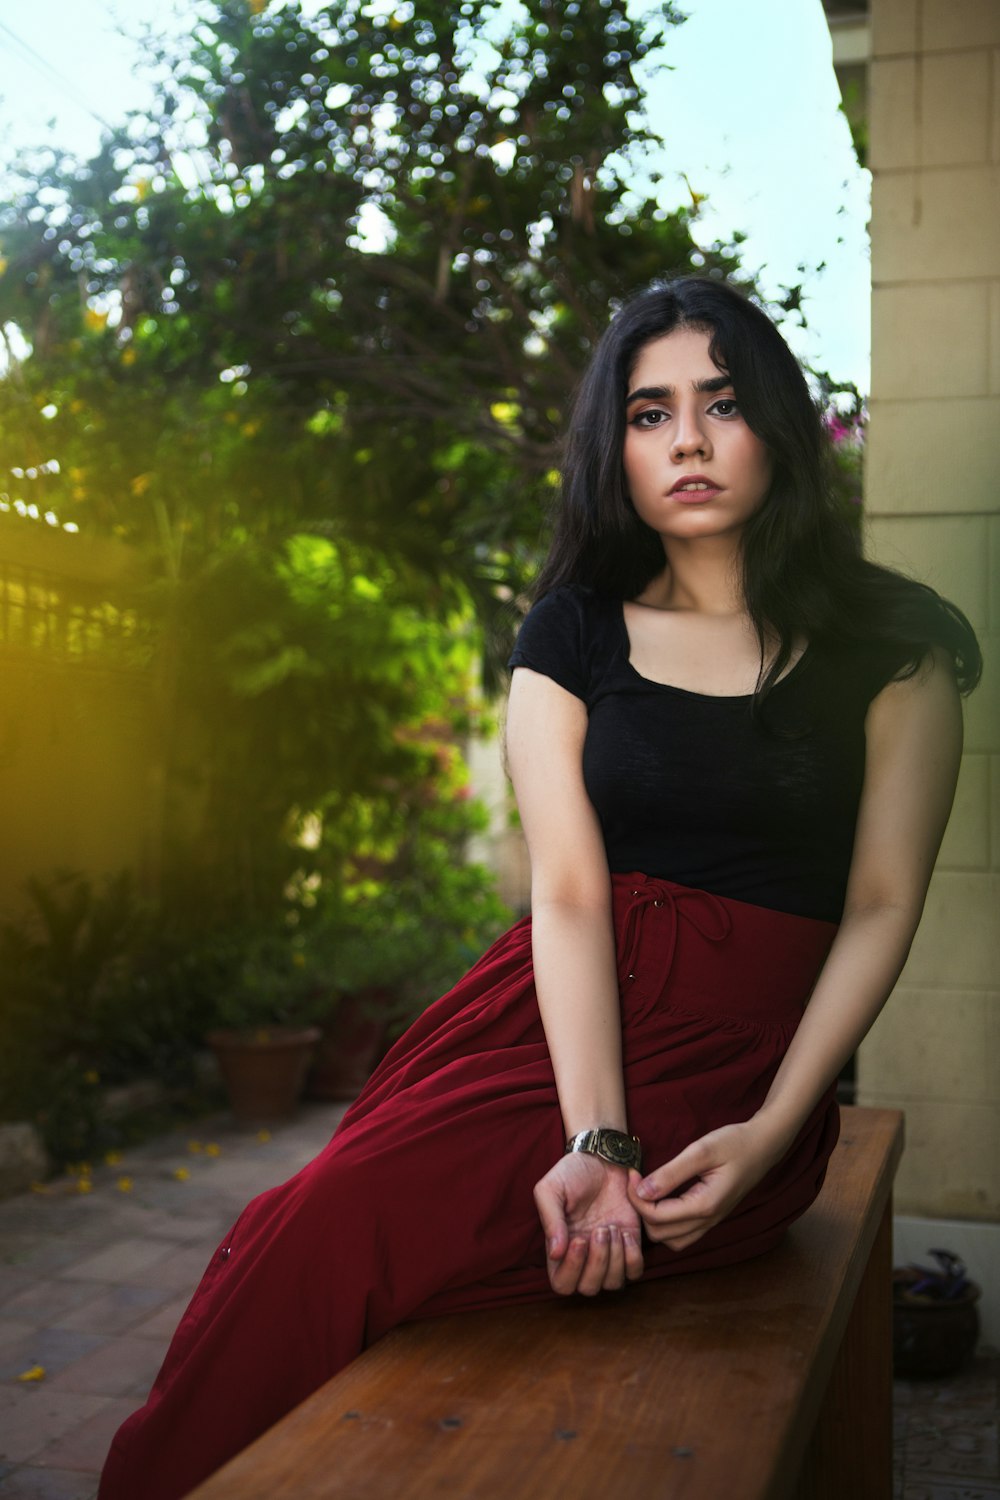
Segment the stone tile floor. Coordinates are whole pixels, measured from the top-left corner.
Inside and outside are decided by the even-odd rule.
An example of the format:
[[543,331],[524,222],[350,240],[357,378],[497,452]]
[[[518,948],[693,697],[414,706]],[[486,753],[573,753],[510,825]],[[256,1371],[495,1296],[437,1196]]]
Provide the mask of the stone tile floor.
[[[117,1161],[0,1203],[0,1495],[6,1500],[93,1500],[106,1449],[117,1426],[144,1398],[179,1317],[213,1250],[250,1196],[290,1176],[327,1142],[344,1106],[310,1105],[292,1122],[259,1135],[239,1132],[222,1116],[129,1150]],[[895,1500],[1000,1500],[998,1441],[1000,1356],[984,1353],[962,1374],[941,1382],[896,1382]]]

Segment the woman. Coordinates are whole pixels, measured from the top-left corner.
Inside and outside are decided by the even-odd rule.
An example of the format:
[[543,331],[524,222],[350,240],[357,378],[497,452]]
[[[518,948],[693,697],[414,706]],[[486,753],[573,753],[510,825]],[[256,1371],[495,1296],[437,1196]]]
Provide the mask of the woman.
[[388,1329],[407,1319],[548,1295],[618,1290],[627,1280],[731,1262],[767,1250],[816,1196],[837,1134],[834,1080],[883,1005],[907,955],[952,797],[962,740],[957,685],[975,685],[979,653],[965,618],[930,591],[864,562],[824,492],[822,429],[797,365],[766,316],[733,290],[706,279],[655,287],[617,315],[589,366],[573,417],[556,540],[514,652],[507,734],[509,761],[532,862],[532,918],[521,921],[392,1049],[322,1155],[289,1182],[253,1201],[218,1251],[181,1324],[147,1405],[125,1423],[109,1455],[100,1500],[176,1500]]

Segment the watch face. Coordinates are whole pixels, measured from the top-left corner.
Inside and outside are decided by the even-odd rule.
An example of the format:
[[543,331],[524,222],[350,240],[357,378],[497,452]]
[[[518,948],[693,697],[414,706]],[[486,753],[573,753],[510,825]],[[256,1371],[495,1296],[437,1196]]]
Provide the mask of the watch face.
[[606,1129],[601,1132],[600,1145],[600,1152],[608,1160],[614,1164],[630,1165],[634,1163],[636,1156],[636,1144],[632,1137],[617,1131]]

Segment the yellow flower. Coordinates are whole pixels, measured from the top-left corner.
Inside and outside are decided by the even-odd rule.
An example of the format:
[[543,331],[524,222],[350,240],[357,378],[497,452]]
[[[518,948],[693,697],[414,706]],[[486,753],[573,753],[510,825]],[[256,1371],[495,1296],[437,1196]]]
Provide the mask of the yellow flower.
[[118,1190],[124,1193],[132,1192],[135,1183],[131,1177],[122,1175],[117,1180],[117,1184]]
[[40,1365],[35,1365],[16,1376],[17,1380],[24,1383],[41,1381],[45,1379],[46,1371],[44,1367]]
[[261,1143],[267,1143],[271,1138],[271,1132],[265,1129],[262,1129],[257,1132],[257,1140]]
[[175,1179],[179,1181],[185,1181],[189,1179],[191,1175],[189,1169],[182,1167],[176,1167],[172,1174]]
[[193,1155],[200,1154],[203,1150],[203,1146],[201,1142],[196,1140],[190,1140],[187,1145],[188,1152]]
[[94,332],[101,332],[105,329],[108,318],[108,313],[92,308],[87,308],[84,315],[84,322],[87,329]]
[[153,475],[149,471],[135,476],[132,480],[130,486],[131,492],[134,496],[139,497],[143,496],[149,488]]
[[122,351],[121,358],[122,365],[129,366],[134,364],[137,358],[137,353],[133,346],[128,346]]
[[78,1181],[76,1187],[77,1192],[81,1194],[89,1194],[93,1189],[93,1183],[91,1177],[81,1177]]
[[104,1163],[110,1166],[118,1165],[121,1161],[121,1152],[114,1150],[110,1150],[104,1154]]
[[268,0],[248,0],[248,9],[252,15],[258,15],[263,13],[267,6]]
[[221,1153],[221,1149],[219,1145],[215,1143],[207,1143],[204,1149],[206,1155],[212,1157],[218,1157]]

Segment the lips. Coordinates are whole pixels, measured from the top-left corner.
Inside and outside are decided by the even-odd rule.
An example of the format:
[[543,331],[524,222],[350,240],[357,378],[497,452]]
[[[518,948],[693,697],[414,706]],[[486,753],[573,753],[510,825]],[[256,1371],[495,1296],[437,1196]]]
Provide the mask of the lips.
[[721,488],[706,476],[699,474],[688,474],[679,477],[669,491],[671,496],[684,501],[704,501],[719,493]]

